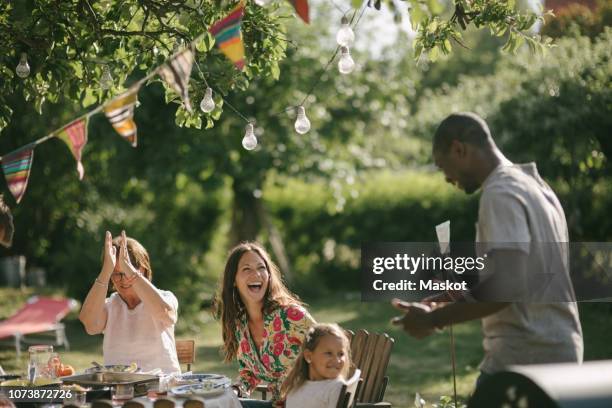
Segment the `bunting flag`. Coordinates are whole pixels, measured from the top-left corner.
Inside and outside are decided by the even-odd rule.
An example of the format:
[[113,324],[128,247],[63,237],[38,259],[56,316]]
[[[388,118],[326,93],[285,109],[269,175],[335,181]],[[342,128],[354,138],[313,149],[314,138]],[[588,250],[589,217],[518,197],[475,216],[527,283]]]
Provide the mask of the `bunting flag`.
[[300,17],[306,24],[309,24],[309,9],[308,0],[289,0],[289,1],[293,6],[296,12]]
[[194,59],[193,51],[189,48],[188,48],[178,54],[167,63],[162,66],[159,71],[159,75],[163,78],[165,82],[173,88],[181,97],[187,110],[191,113],[192,109],[189,99],[188,91],[189,81]]
[[208,31],[215,37],[215,42],[219,48],[234,64],[241,71],[245,64],[245,53],[241,33],[241,22],[244,12],[244,4],[242,1],[231,11],[229,15],[215,23]]
[[87,142],[87,133],[88,117],[86,116],[85,118],[76,120],[66,126],[55,135],[66,143],[77,163],[77,171],[79,176],[79,180],[82,180],[84,175],[84,168],[81,161],[82,157],[82,150]]
[[2,166],[6,181],[9,189],[18,204],[20,202],[26,190],[33,158],[34,148],[35,144],[29,144],[2,157]]
[[128,91],[109,102],[104,108],[105,114],[116,131],[135,148],[137,145],[137,126],[133,119],[134,110],[137,99],[138,88],[134,90]]

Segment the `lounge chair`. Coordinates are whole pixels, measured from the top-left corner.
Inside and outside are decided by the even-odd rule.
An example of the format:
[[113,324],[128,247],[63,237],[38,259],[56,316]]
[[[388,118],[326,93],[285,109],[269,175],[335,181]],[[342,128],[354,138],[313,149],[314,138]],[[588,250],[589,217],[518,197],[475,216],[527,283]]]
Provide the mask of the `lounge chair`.
[[21,353],[21,343],[25,342],[29,343],[42,341],[31,339],[24,339],[25,335],[50,332],[55,332],[55,341],[52,345],[63,345],[68,351],[69,347],[69,343],[65,333],[65,326],[60,322],[69,312],[77,307],[77,302],[72,299],[56,299],[45,297],[34,296],[28,300],[26,304],[17,312],[12,316],[0,323],[0,339],[14,337],[14,342],[17,355],[19,357]]

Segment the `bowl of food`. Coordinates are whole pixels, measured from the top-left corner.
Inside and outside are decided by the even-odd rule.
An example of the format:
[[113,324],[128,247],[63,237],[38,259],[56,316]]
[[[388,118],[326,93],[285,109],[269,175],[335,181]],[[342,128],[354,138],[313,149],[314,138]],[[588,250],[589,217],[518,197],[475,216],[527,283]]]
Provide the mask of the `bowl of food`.
[[140,371],[138,366],[134,361],[129,365],[97,365],[89,368],[84,371],[87,373],[107,372],[116,373],[134,373]]

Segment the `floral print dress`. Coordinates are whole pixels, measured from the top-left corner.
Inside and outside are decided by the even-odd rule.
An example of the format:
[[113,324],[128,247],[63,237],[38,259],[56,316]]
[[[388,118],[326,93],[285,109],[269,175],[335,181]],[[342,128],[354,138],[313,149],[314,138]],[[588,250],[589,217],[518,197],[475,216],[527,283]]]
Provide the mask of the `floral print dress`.
[[238,382],[242,390],[249,394],[253,391],[260,382],[268,382],[268,389],[272,394],[272,401],[278,401],[280,397],[280,387],[292,366],[295,359],[300,353],[303,341],[309,329],[315,322],[308,312],[303,307],[296,305],[280,306],[270,313],[264,315],[264,325],[263,342],[261,347],[257,352],[255,343],[251,336],[248,324],[248,315],[241,318],[236,329],[236,337],[239,345],[237,353],[237,358],[240,370]]

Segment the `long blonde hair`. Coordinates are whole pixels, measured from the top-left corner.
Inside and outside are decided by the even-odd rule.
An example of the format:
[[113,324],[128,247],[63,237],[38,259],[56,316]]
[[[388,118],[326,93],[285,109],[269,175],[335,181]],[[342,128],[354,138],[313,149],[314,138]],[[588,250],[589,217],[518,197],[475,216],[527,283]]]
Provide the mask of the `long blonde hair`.
[[230,362],[237,356],[238,342],[236,334],[237,321],[245,315],[246,309],[235,286],[235,281],[240,259],[247,252],[254,252],[263,260],[270,276],[268,286],[264,297],[263,310],[264,315],[270,313],[277,308],[291,305],[304,306],[297,296],[289,291],[283,282],[278,268],[272,261],[269,255],[261,245],[255,242],[244,242],[231,249],[226,262],[220,293],[216,296],[214,308],[215,315],[221,318],[222,328],[224,362]]
[[341,378],[346,379],[351,368],[352,364],[350,352],[350,342],[343,329],[338,324],[328,324],[322,323],[314,325],[310,328],[304,340],[300,354],[296,359],[294,365],[283,383],[281,387],[281,395],[284,400],[289,393],[303,385],[305,381],[309,379],[309,364],[306,360],[304,354],[305,350],[314,351],[323,337],[330,335],[342,340],[345,354],[347,357],[347,363],[340,374]]

